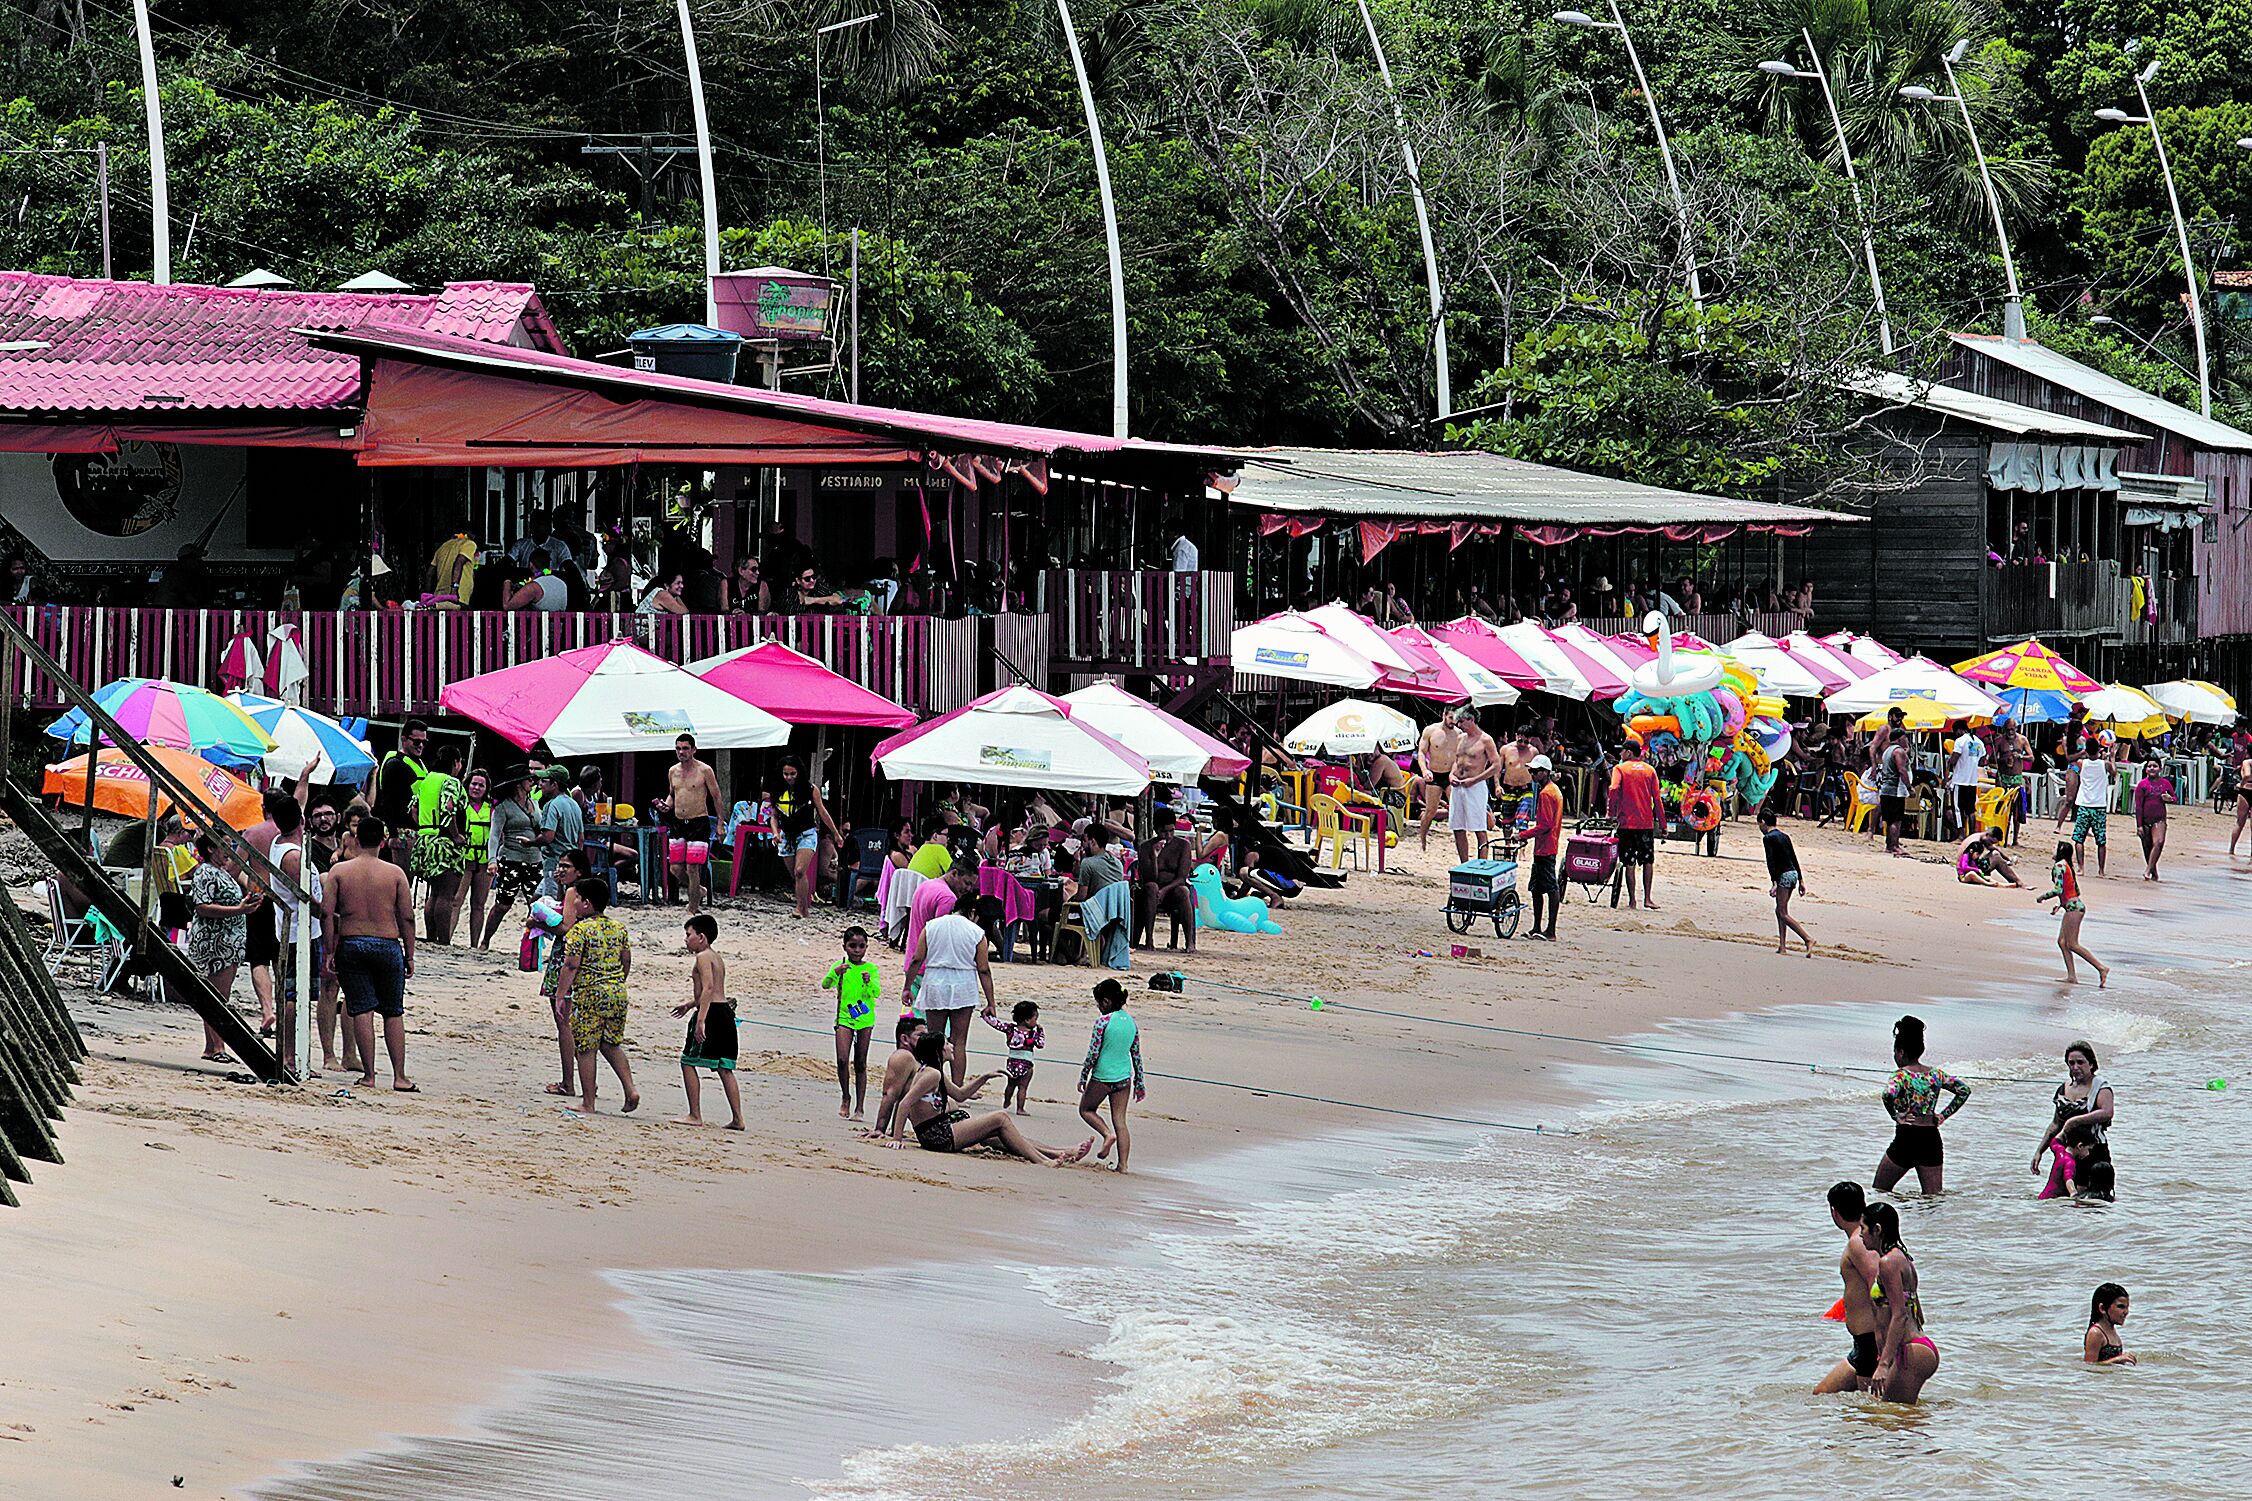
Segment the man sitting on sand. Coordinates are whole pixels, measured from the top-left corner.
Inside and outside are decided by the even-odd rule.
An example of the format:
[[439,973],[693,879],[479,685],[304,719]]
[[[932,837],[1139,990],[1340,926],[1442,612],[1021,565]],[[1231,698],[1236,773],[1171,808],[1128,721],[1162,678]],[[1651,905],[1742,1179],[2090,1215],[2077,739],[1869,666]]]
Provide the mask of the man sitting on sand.
[[895,1051],[886,1062],[882,1079],[882,1090],[876,1117],[872,1128],[864,1134],[880,1137],[888,1134],[892,1118],[900,1098],[917,1067],[913,1049],[927,1031],[925,1020],[916,1015],[903,1015],[897,1020]]

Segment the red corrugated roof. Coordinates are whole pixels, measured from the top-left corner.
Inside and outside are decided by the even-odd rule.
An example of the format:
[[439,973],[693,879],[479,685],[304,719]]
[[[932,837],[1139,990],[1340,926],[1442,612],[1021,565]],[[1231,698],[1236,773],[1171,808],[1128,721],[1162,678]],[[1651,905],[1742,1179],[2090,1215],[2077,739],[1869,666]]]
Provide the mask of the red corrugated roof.
[[453,282],[437,293],[349,293],[147,284],[0,272],[0,344],[45,343],[46,348],[0,351],[0,412],[156,412],[186,410],[311,410],[350,404],[358,398],[359,362],[354,355],[315,348],[300,330],[398,329],[564,352],[563,341],[529,283]]

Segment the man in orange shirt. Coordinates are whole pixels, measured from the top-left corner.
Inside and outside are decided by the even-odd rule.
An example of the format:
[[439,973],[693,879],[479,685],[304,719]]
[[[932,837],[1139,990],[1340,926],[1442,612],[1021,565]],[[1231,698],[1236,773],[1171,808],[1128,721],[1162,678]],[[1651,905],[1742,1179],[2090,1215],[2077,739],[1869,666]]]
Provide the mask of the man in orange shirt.
[[1630,909],[1636,906],[1634,874],[1637,865],[1641,870],[1641,906],[1655,911],[1651,888],[1654,871],[1655,827],[1660,815],[1661,797],[1657,773],[1644,757],[1643,745],[1630,737],[1610,780],[1607,806],[1617,824],[1618,858]]
[[[1552,761],[1543,753],[1530,759],[1528,766],[1536,790],[1532,869],[1529,880],[1533,923],[1528,938],[1556,941],[1556,927],[1563,896],[1558,868],[1563,818],[1563,795],[1554,781]],[[1546,927],[1541,926],[1544,899],[1547,913]]]

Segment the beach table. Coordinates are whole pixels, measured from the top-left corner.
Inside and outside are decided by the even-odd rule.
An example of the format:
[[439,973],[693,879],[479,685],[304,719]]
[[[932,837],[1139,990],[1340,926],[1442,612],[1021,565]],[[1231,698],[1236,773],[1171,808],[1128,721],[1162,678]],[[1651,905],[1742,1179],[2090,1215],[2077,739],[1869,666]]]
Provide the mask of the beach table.
[[1017,924],[1033,920],[1038,905],[1033,891],[1019,878],[1002,868],[988,864],[979,866],[978,891],[981,897],[996,897],[1002,904],[1001,957],[1005,963],[1012,960]]
[[635,849],[640,879],[640,903],[649,904],[665,894],[669,879],[668,845],[667,830],[663,825],[652,822],[621,823],[612,822],[587,825],[586,840],[590,847],[599,842],[602,848],[596,853],[606,869],[611,846],[630,840]]

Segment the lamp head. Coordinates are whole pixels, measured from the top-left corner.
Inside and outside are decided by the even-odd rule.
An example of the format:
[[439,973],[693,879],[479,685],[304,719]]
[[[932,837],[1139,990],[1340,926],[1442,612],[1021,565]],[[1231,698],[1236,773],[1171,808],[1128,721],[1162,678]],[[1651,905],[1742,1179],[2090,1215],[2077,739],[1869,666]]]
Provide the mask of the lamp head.
[[1780,77],[1796,77],[1799,71],[1793,64],[1780,60],[1765,60],[1757,64],[1758,70],[1764,73]]
[[870,23],[882,18],[882,12],[871,12],[816,28],[816,36],[824,36]]
[[2160,65],[2159,61],[2155,59],[2137,74],[2139,83],[2146,86],[2153,80],[2159,69]]
[[1591,27],[1597,24],[1594,17],[1586,12],[1577,10],[1563,10],[1554,13],[1553,18],[1556,22],[1579,27]]
[[2088,321],[2093,326],[2116,326],[2117,320],[2111,315],[2098,313],[2091,316]]
[[1966,56],[1971,42],[1967,37],[1959,40],[1949,51],[1946,55],[1947,62],[1951,65],[1960,64]]
[[2110,123],[2131,123],[2135,118],[2124,111],[2116,108],[2106,108],[2096,110],[2094,117],[2098,120]]
[[2252,150],[2252,137],[2240,137],[2234,142],[2239,149]]
[[1919,102],[1932,102],[1940,97],[1932,90],[1920,85],[1903,86],[1899,91],[1902,97]]

